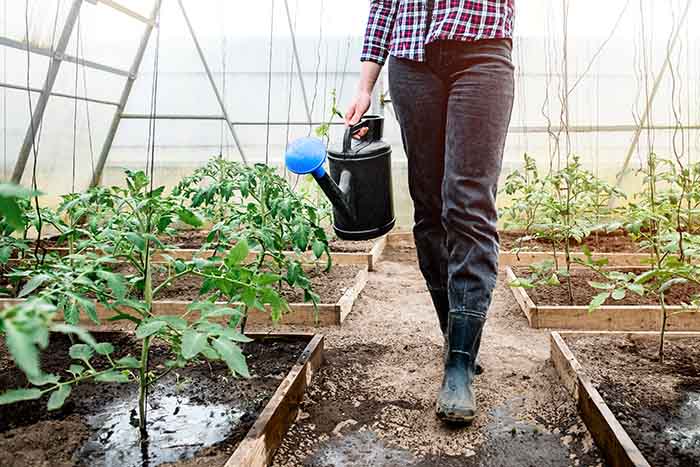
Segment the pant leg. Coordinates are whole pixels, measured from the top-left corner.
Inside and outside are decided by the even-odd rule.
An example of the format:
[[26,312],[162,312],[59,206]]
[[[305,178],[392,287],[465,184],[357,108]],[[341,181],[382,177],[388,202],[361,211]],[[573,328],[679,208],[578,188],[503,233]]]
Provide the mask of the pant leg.
[[498,271],[498,245],[496,195],[506,137],[512,110],[514,94],[514,80],[511,56],[511,43],[508,39],[464,44],[451,42],[443,44],[441,75],[450,84],[447,109],[445,172],[443,187],[443,222],[447,231],[448,269],[448,290],[451,310],[466,312],[478,318],[484,318],[490,305]]
[[404,148],[408,158],[408,172],[409,190],[414,206],[414,234],[420,268],[430,290],[447,290],[447,264],[446,233],[441,221],[442,203],[442,190],[444,170],[445,129],[447,110],[447,90],[441,78],[435,74],[428,64],[391,57],[389,64],[389,83],[392,102],[400,124]]

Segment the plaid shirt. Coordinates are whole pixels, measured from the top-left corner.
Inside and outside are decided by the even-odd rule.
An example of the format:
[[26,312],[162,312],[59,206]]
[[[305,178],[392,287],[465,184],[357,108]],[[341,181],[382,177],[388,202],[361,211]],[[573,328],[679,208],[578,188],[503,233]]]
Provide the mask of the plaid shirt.
[[383,65],[389,53],[394,56],[417,61],[425,61],[425,45],[440,40],[450,40],[473,41],[484,39],[511,38],[513,30],[514,8],[514,0],[435,0],[431,24],[427,27],[428,14],[425,0],[370,0],[370,11],[361,58],[362,61],[373,61]]

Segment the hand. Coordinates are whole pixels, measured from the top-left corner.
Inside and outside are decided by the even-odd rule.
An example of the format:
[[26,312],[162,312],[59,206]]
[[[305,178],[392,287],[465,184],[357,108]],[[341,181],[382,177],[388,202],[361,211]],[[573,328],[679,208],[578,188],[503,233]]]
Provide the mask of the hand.
[[[368,93],[360,90],[351,103],[345,116],[345,124],[348,126],[352,126],[358,123],[362,117],[366,114],[370,107],[371,103],[371,95]],[[352,136],[358,139],[364,137],[368,130],[367,128],[363,128],[354,135]]]

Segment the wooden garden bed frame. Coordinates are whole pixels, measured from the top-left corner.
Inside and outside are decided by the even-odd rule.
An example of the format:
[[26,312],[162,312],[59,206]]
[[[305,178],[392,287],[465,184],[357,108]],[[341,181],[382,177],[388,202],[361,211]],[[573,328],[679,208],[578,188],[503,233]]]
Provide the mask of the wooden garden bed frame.
[[[551,252],[540,251],[536,252],[530,251],[501,251],[499,257],[499,268],[509,267],[526,266],[554,258]],[[592,257],[595,261],[606,257],[609,266],[622,267],[637,267],[645,265],[645,261],[649,259],[649,255],[644,253],[600,253],[592,252]],[[387,239],[389,245],[397,246],[408,243],[413,244],[414,239],[412,232],[398,232],[388,234]],[[586,255],[578,251],[572,253],[572,258],[584,260]],[[565,258],[563,253],[557,253],[557,259],[563,262]]]
[[[367,266],[369,271],[375,270],[376,265],[379,261],[386,247],[387,243],[386,237],[381,237],[374,244],[369,252],[331,252],[331,260],[334,265],[346,266],[350,265]],[[214,255],[214,250],[188,249],[163,249],[155,252],[154,257],[154,262],[161,263],[165,261],[165,257],[170,257],[175,259],[190,260],[195,257],[210,257]],[[47,252],[62,255],[68,255],[68,248],[60,247],[46,248]],[[318,261],[311,252],[304,253],[304,262],[312,264]],[[256,252],[251,252],[247,259],[253,261],[256,257]],[[283,254],[290,256],[296,255],[295,252],[288,251]]]
[[223,467],[265,467],[271,464],[274,454],[280,446],[285,435],[296,419],[306,389],[310,384],[313,376],[323,362],[324,336],[319,334],[292,333],[276,334],[248,333],[249,337],[259,339],[310,338],[309,342],[295,364],[281,383],[243,440]]
[[[662,321],[662,310],[660,306],[646,305],[605,305],[592,312],[588,312],[588,306],[558,306],[536,305],[529,296],[526,290],[520,287],[510,287],[513,294],[520,308],[527,318],[531,328],[540,328],[598,331],[657,331],[661,329]],[[667,310],[670,314],[667,323],[667,330],[672,331],[700,331],[700,313],[688,311],[681,306],[667,306]],[[513,269],[507,266],[506,271],[507,282],[510,283],[517,279]]]
[[[563,384],[567,390],[575,399],[579,413],[600,450],[611,467],[651,467],[648,462],[614,415],[581,366],[565,340],[566,337],[589,336],[623,336],[646,337],[659,336],[658,332],[609,332],[552,332],[550,336],[550,354],[552,362]],[[691,337],[700,339],[700,333],[671,332],[666,334],[666,339],[674,339]]]
[[[335,304],[318,304],[318,314],[311,303],[289,303],[290,310],[282,316],[279,325],[332,326],[340,326],[352,310],[355,302],[367,283],[369,274],[367,267],[362,267],[356,275],[352,284]],[[161,300],[153,302],[153,314],[158,315],[183,315],[192,301]],[[269,313],[260,311],[253,311],[248,314],[247,325],[265,326],[272,324]],[[107,309],[102,304],[97,304],[97,315],[101,322],[114,315],[114,311]],[[91,330],[103,330],[108,324],[96,325],[81,313],[81,324],[88,326]],[[0,309],[21,303],[25,299],[0,299]],[[191,318],[195,319],[198,313],[191,313]],[[223,302],[221,306],[227,306]]]

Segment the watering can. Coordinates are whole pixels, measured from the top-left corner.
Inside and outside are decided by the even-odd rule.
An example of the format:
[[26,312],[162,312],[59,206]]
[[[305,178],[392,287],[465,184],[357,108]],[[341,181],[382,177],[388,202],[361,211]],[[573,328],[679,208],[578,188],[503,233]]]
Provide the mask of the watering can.
[[[298,174],[311,174],[334,207],[334,230],[339,238],[345,240],[368,240],[380,237],[390,231],[395,225],[393,198],[391,164],[391,146],[382,140],[384,121],[382,116],[365,116],[359,123],[346,129],[341,148],[327,150],[321,139],[310,137],[298,139],[289,144],[285,157],[286,165],[291,172]],[[358,140],[352,137],[366,127],[367,133]],[[327,158],[329,162],[329,173],[323,168]]]

